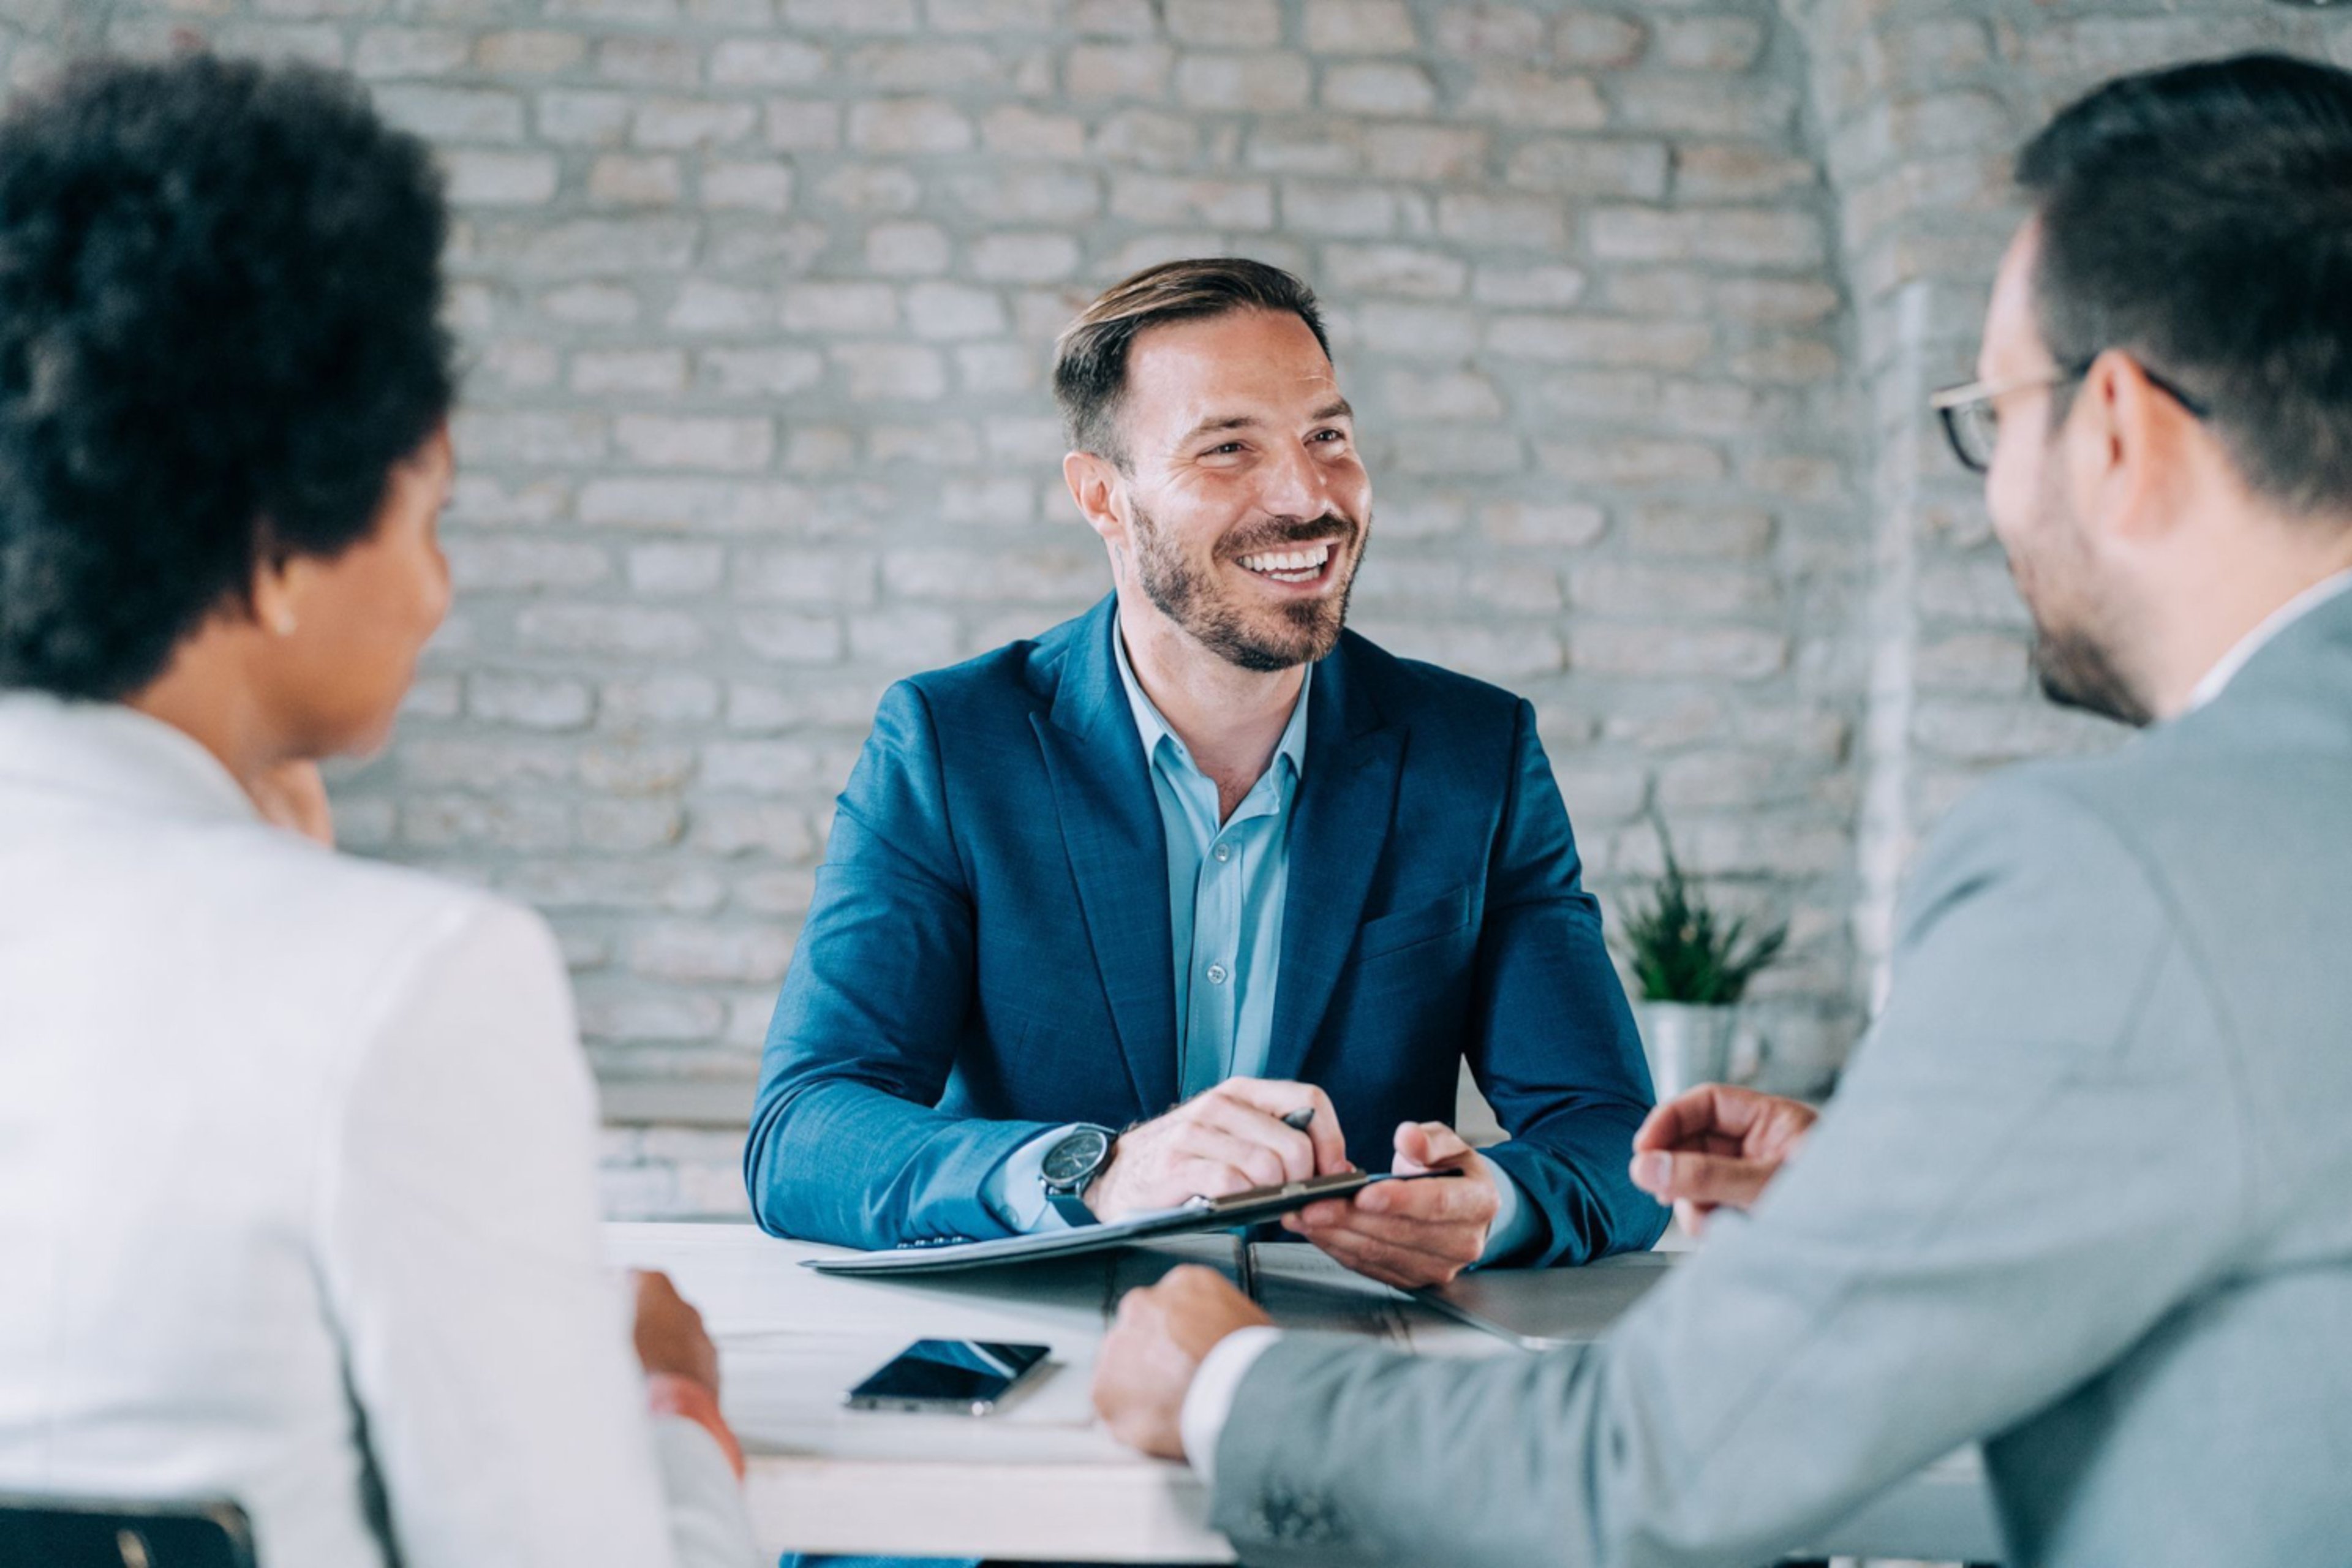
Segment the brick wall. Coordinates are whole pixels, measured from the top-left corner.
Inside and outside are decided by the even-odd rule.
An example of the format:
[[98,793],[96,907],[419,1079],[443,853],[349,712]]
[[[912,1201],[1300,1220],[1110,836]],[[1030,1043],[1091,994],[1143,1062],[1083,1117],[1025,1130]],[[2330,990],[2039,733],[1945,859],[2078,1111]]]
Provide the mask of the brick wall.
[[[1236,250],[1298,268],[1322,291],[1377,484],[1376,527],[1355,624],[1389,646],[1494,679],[1533,698],[1597,887],[1612,901],[1658,859],[1643,806],[1664,811],[1685,858],[1730,903],[1792,918],[1790,958],[1760,984],[1789,1084],[1819,1079],[1858,1031],[1901,868],[1924,825],[1988,764],[2111,738],[2029,698],[2019,611],[1974,495],[1918,411],[1927,386],[1966,375],[1985,286],[2011,224],[2006,157],[2062,98],[2112,70],[2246,44],[2352,52],[2352,25],[2248,0],[2052,5],[2021,0],[1666,0],[1605,10],[1423,0],[0,0],[8,72],[26,80],[76,47],[168,47],[174,35],[346,65],[444,153],[458,209],[455,308],[472,361],[448,543],[462,595],[388,755],[336,781],[346,841],[526,898],[555,921],[573,963],[590,1049],[607,1076],[738,1079],[751,1068],[821,855],[829,809],[883,686],[1052,625],[1105,591],[1108,572],[1059,486],[1060,438],[1042,381],[1054,332],[1103,283],[1171,255]],[[722,1201],[724,1135],[614,1133],[615,1205],[642,1213]]]

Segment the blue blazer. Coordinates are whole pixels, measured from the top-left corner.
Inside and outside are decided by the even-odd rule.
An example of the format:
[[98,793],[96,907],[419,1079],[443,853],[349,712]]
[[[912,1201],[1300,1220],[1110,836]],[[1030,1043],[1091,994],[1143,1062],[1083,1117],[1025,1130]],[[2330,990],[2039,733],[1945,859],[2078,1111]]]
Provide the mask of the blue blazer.
[[[1070,1121],[1120,1127],[1163,1113],[1178,1098],[1177,1025],[1163,831],[1140,742],[1114,661],[1115,602],[1041,636],[891,687],[845,790],[767,1042],[745,1163],[753,1215],[769,1232],[873,1248],[932,1238],[1006,1234],[979,1196],[983,1177],[1033,1135]],[[1654,1242],[1666,1214],[1628,1180],[1632,1134],[1653,1101],[1645,1063],[1528,702],[1482,682],[1391,655],[1348,633],[1310,685],[1307,763],[1293,811],[1290,882],[1267,1077],[1318,1083],[1332,1100],[1357,1164],[1385,1170],[1400,1121],[1453,1120],[1459,1062],[1465,1058],[1511,1139],[1487,1151],[1543,1216],[1543,1240],[1513,1263],[1576,1262]]]

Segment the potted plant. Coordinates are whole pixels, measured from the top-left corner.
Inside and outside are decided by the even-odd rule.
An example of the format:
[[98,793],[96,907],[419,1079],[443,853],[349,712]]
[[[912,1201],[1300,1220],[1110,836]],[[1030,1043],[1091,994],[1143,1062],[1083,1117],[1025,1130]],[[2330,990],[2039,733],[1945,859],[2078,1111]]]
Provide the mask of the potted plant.
[[1779,956],[1789,936],[1786,922],[1751,932],[1746,918],[1723,919],[1687,879],[1679,863],[1664,821],[1654,810],[1651,816],[1663,848],[1664,870],[1650,889],[1646,906],[1636,901],[1625,921],[1622,947],[1641,989],[1637,1016],[1657,1097],[1662,1102],[1699,1083],[1723,1080],[1729,1073],[1738,1005],[1753,977]]

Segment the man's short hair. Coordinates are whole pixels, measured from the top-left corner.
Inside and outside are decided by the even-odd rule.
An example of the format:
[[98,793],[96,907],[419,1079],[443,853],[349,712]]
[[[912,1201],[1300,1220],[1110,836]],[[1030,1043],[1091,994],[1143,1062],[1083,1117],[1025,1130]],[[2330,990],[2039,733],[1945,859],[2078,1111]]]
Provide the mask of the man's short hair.
[[1117,423],[1126,388],[1127,360],[1133,339],[1149,328],[1178,321],[1205,319],[1252,309],[1295,314],[1310,329],[1328,359],[1330,350],[1316,296],[1304,281],[1279,268],[1244,258],[1214,258],[1172,261],[1138,272],[1105,291],[1058,337],[1053,379],[1055,395],[1073,448],[1100,455],[1124,468],[1128,458]]
[[395,462],[415,451],[447,415],[457,388],[453,343],[441,321],[440,255],[446,227],[440,176],[424,142],[383,122],[352,79],[309,67],[260,65],[197,54],[151,63],[100,61],[80,66],[0,121],[0,685],[104,700],[132,694],[163,673],[176,645],[218,608],[243,603],[259,564],[296,554],[332,556],[370,533]]
[[2021,153],[2018,179],[2037,202],[2042,233],[2034,291],[2042,332],[2061,366],[2071,369],[2112,348],[2126,351],[2207,406],[2211,425],[2251,487],[2293,514],[2352,516],[2352,72],[2276,55],[2252,55],[2133,76],[2106,85],[2067,109]]

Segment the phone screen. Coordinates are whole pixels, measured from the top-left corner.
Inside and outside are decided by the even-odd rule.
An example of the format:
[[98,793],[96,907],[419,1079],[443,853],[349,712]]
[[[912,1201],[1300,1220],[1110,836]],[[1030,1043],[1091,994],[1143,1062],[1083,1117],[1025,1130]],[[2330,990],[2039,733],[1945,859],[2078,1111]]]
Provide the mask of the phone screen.
[[928,1340],[917,1342],[850,1391],[846,1400],[853,1407],[984,1410],[1043,1363],[1050,1352],[1045,1345],[968,1341]]

